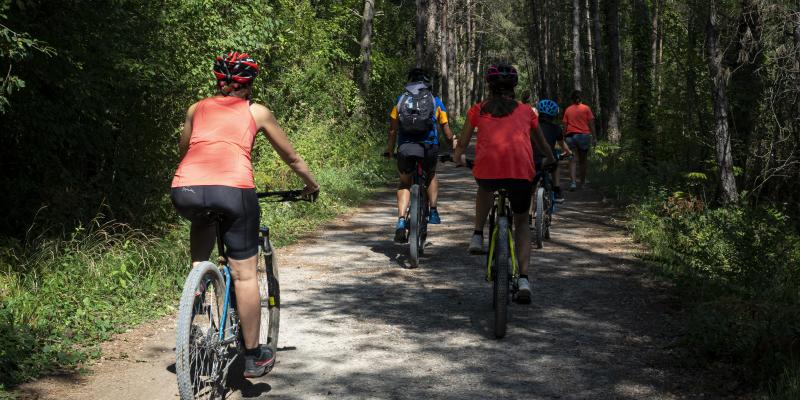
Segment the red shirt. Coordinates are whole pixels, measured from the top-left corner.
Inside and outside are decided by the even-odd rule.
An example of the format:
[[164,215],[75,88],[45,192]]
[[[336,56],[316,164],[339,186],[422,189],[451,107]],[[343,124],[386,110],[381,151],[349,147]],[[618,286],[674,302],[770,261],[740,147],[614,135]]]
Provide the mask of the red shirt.
[[532,129],[538,129],[538,118],[531,107],[519,105],[510,115],[502,117],[494,117],[490,114],[481,114],[481,102],[472,106],[467,113],[467,120],[473,127],[478,129],[478,135],[473,173],[474,177],[478,179],[521,179],[532,181],[535,174],[532,154],[533,150],[530,137]]
[[570,106],[564,111],[563,122],[565,126],[567,134],[590,134],[591,132],[589,125],[590,121],[594,119],[591,109],[587,105],[580,103],[582,104],[574,104]]
[[233,96],[228,97],[212,97],[199,102],[192,120],[192,131],[188,151],[178,166],[171,187],[213,185],[219,185],[240,188],[255,188],[251,160],[251,151],[257,130],[250,111],[249,101]]

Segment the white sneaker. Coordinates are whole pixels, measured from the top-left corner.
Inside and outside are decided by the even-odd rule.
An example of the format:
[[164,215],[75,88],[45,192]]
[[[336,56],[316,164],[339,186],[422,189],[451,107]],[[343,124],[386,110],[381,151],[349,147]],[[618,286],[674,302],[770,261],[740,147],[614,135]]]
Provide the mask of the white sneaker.
[[470,243],[468,250],[470,254],[476,255],[478,254],[482,254],[483,250],[483,235],[473,234]]
[[526,304],[531,302],[531,291],[530,284],[527,278],[523,277],[518,279],[517,285],[518,283],[517,302]]

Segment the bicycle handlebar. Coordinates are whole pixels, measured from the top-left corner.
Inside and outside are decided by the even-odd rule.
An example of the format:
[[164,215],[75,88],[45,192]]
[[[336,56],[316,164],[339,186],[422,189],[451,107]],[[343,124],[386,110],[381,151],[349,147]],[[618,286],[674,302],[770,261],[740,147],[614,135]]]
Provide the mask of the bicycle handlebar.
[[[443,163],[450,162],[456,163],[454,162],[456,162],[453,158],[451,154],[447,153],[445,154],[440,154],[439,157],[439,161]],[[474,166],[474,160],[472,159],[465,159],[465,166],[471,170]]]
[[319,191],[314,192],[306,197],[303,197],[303,189],[299,190],[273,191],[260,192],[256,194],[259,199],[271,198],[273,197],[278,198],[272,201],[274,202],[295,202],[302,201],[315,202],[319,195]]

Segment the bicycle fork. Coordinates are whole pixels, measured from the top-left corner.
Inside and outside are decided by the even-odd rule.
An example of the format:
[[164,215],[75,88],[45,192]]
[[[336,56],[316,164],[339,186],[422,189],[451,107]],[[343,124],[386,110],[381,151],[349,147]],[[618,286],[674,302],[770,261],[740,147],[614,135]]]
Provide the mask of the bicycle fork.
[[[494,226],[490,239],[490,243],[488,257],[488,262],[486,278],[487,282],[492,282],[493,277],[492,272],[493,272],[492,263],[495,250],[496,238],[499,231],[499,226]],[[512,268],[512,276],[518,276],[518,268],[515,251],[515,244],[512,232],[509,231],[508,237],[509,244],[508,242]]]

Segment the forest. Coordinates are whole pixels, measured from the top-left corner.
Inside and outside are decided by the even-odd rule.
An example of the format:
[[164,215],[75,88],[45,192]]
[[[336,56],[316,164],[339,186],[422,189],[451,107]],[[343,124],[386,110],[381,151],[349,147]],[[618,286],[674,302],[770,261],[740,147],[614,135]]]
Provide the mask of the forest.
[[[595,114],[599,142],[591,156],[589,181],[626,212],[629,233],[647,248],[640,257],[656,274],[672,283],[683,303],[679,314],[686,327],[677,345],[688,350],[687,364],[713,370],[767,398],[800,397],[800,48],[800,2],[789,0],[285,0],[262,1],[208,0],[0,0],[0,151],[1,185],[0,253],[0,394],[24,381],[85,362],[98,354],[97,344],[130,325],[172,312],[185,272],[187,225],[176,216],[169,200],[169,183],[178,161],[177,139],[187,106],[213,93],[212,57],[230,49],[250,52],[264,66],[254,86],[254,99],[270,107],[319,178],[325,194],[317,205],[283,206],[265,213],[263,218],[289,241],[369,196],[372,190],[394,180],[393,168],[380,161],[390,106],[403,87],[408,69],[418,65],[432,71],[435,89],[458,126],[470,105],[484,98],[482,71],[491,63],[510,62],[522,73],[518,92],[529,90],[534,100],[549,98],[566,108],[571,91],[579,89]],[[300,185],[262,138],[258,140],[254,156],[257,186],[279,189]]]

